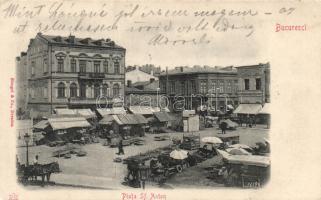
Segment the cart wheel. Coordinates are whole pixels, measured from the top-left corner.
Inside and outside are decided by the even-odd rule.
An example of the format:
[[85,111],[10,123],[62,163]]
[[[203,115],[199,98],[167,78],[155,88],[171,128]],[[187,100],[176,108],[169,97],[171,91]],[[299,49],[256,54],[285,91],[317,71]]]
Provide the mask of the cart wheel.
[[181,165],[177,165],[176,168],[177,172],[180,173],[181,173],[183,169]]

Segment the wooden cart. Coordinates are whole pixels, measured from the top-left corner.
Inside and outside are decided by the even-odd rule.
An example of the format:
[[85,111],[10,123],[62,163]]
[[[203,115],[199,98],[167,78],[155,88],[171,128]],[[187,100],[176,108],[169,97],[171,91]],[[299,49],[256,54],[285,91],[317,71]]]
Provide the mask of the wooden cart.
[[180,144],[180,148],[187,150],[194,150],[199,148],[200,146],[200,137],[195,135],[190,135],[186,136],[183,136],[183,140],[181,146]]

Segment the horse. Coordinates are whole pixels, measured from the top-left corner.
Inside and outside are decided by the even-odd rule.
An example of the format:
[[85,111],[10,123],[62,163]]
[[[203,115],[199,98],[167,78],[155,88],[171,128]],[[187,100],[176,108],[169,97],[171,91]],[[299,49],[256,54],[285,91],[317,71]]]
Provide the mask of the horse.
[[53,162],[51,163],[42,165],[38,164],[26,166],[22,165],[21,169],[23,172],[22,182],[27,182],[29,179],[30,178],[33,180],[37,180],[37,177],[41,175],[42,185],[43,186],[45,182],[45,178],[46,178],[48,183],[50,181],[50,177],[52,173],[56,173],[60,172],[60,170],[58,162]]

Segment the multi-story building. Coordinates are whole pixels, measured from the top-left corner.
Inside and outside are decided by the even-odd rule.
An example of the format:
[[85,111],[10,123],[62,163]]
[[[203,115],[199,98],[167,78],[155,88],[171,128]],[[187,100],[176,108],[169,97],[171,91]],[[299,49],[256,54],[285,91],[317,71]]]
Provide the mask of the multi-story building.
[[244,104],[248,103],[253,104],[260,104],[269,103],[270,101],[270,63],[262,64],[261,63],[257,65],[242,66],[236,67],[237,69],[237,74],[239,85],[239,102]]
[[170,103],[169,103],[171,110],[177,110],[177,107],[187,109],[196,109],[201,106],[204,105],[208,106],[215,110],[219,110],[226,109],[227,105],[232,105],[236,106],[238,103],[237,89],[238,91],[238,82],[236,70],[232,67],[227,67],[223,68],[206,66],[202,67],[198,66],[192,67],[177,67],[174,69],[166,72],[162,72],[159,78],[161,91],[166,93]]
[[71,35],[67,37],[43,35],[39,32],[35,38],[30,40],[28,47],[27,54],[28,99],[28,109],[30,110],[32,117],[46,116],[51,114],[55,108],[93,108],[97,106],[96,101],[99,96],[107,97],[100,102],[102,104],[111,104],[118,99],[124,97],[125,77],[125,57],[126,49],[117,45],[109,39],[100,39],[96,40],[89,38],[77,38]]

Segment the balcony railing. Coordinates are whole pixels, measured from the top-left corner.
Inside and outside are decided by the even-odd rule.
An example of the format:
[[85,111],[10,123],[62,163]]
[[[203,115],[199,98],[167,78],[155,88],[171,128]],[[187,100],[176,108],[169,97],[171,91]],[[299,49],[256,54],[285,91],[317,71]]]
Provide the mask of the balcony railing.
[[72,97],[74,98],[70,98],[69,101],[70,104],[96,104],[96,98],[92,98],[78,97]]
[[79,77],[82,78],[88,78],[92,79],[99,78],[105,78],[105,74],[103,73],[87,72],[79,72]]
[[102,104],[106,104],[118,102],[120,101],[114,97],[100,98],[93,98],[77,97],[73,97],[68,99],[69,104],[79,105],[84,104]]

